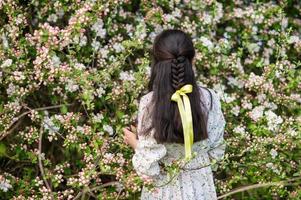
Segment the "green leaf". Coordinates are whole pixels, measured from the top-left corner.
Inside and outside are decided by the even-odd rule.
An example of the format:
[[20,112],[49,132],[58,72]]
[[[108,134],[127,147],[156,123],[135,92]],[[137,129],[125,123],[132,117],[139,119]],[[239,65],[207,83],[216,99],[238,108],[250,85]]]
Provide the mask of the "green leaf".
[[0,143],[0,157],[6,156],[7,155],[6,152],[6,147],[4,143]]
[[68,109],[66,105],[63,105],[60,109],[61,113],[64,114],[68,112]]

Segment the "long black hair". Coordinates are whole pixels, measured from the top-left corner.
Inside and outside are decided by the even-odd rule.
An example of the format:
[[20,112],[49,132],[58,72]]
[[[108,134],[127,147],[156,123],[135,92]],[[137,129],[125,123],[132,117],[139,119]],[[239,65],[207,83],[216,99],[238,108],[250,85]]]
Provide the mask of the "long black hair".
[[152,118],[150,126],[145,128],[141,134],[150,135],[150,130],[154,128],[154,137],[159,144],[164,142],[169,143],[184,143],[183,127],[178,108],[177,103],[171,100],[172,94],[186,84],[191,84],[193,87],[193,91],[187,94],[190,100],[193,120],[194,138],[194,142],[208,138],[207,125],[207,113],[201,106],[201,93],[195,78],[194,72],[192,66],[192,61],[195,55],[195,50],[190,36],[181,30],[171,29],[167,29],[158,34],[155,38],[151,52],[152,56],[151,71],[150,79],[148,87],[149,92],[153,91],[150,108],[151,110],[151,116],[143,116]]

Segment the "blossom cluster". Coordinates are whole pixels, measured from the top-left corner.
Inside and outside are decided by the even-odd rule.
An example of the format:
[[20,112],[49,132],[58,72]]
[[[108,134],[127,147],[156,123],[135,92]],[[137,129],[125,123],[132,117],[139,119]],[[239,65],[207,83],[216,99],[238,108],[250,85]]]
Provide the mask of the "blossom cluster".
[[[193,0],[149,1],[103,1],[99,0],[45,1],[32,0],[29,4],[23,1],[1,0],[0,5],[1,16],[0,37],[0,155],[2,159],[0,179],[0,196],[6,199],[73,199],[77,198],[132,199],[140,193],[142,187],[153,182],[147,177],[138,177],[131,164],[132,149],[122,142],[123,135],[122,128],[134,122],[137,117],[139,97],[146,93],[151,71],[151,59],[149,51],[156,35],[165,29],[174,28],[186,31],[192,38],[196,51],[193,69],[197,79],[206,87],[214,89],[219,96],[226,121],[225,138],[227,145],[225,158],[218,165],[215,180],[218,195],[223,195],[243,185],[282,181],[300,177],[300,150],[301,128],[300,106],[301,100],[300,85],[301,77],[300,62],[301,52],[300,21],[301,3],[288,1],[269,1],[259,2],[237,0],[225,1],[208,0],[202,1]],[[260,199],[301,199],[300,187],[293,184],[289,187],[278,187],[274,186],[233,195],[229,198]]]

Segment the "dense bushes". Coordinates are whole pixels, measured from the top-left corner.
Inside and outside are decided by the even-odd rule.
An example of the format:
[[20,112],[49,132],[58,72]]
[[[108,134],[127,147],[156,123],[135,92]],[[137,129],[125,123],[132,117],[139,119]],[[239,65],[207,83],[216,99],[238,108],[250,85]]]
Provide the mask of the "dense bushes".
[[247,1],[153,1],[76,1],[72,0],[58,1],[22,1],[2,0],[0,4],[0,82],[0,196],[6,199],[49,199],[52,195],[54,199],[75,199],[92,197],[100,199],[123,199],[138,198],[142,182],[133,169],[131,163],[132,150],[123,144],[121,128],[135,121],[139,99],[146,91],[150,68],[149,50],[155,35],[165,28],[179,28],[188,32],[193,38],[197,52],[195,70],[199,81],[217,91],[222,100],[222,106],[227,122],[225,135],[228,145],[225,158],[218,166],[215,179],[219,195],[225,194],[231,190],[246,185],[259,183],[287,181],[278,186],[261,187],[231,195],[235,199],[301,199],[300,179],[301,167],[300,162],[301,150],[300,84],[301,22],[301,4],[291,1],[246,3]]

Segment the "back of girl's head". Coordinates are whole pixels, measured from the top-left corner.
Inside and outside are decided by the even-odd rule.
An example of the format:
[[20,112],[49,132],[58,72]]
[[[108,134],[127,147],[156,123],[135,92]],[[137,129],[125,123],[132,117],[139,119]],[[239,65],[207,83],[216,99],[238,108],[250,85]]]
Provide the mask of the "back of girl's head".
[[187,94],[190,100],[193,120],[194,138],[194,142],[204,139],[208,137],[206,124],[207,120],[206,114],[202,109],[200,104],[201,94],[197,84],[192,66],[192,62],[195,55],[195,51],[193,43],[189,35],[180,30],[169,29],[161,32],[155,37],[152,50],[152,54],[151,73],[149,85],[149,91],[153,91],[152,100],[152,106],[151,117],[152,121],[151,126],[147,128],[143,134],[149,134],[151,129],[154,128],[154,136],[158,143],[168,142],[184,143],[183,129],[177,103],[171,100],[172,94],[186,84],[191,84],[193,87],[193,91]]

